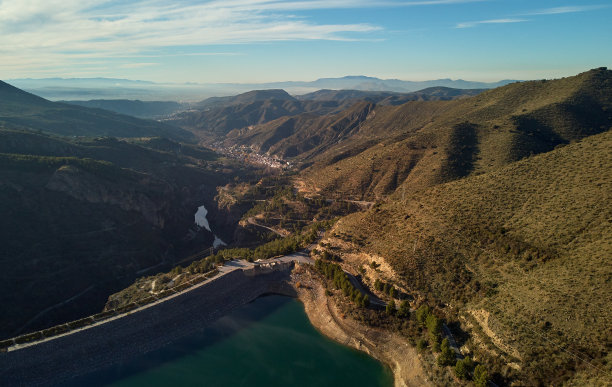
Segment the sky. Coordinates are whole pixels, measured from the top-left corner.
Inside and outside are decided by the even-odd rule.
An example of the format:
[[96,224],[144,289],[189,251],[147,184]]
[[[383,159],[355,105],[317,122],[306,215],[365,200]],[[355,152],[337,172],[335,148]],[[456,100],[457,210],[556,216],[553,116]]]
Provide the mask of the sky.
[[105,77],[145,80],[163,83],[191,82],[204,83],[254,83],[360,75],[407,80],[422,80],[446,78],[480,81],[495,81],[503,79],[538,79],[568,76],[597,67],[612,67],[612,1],[608,0],[290,0],[173,0],[0,0],[0,79],[62,77],[66,78]]

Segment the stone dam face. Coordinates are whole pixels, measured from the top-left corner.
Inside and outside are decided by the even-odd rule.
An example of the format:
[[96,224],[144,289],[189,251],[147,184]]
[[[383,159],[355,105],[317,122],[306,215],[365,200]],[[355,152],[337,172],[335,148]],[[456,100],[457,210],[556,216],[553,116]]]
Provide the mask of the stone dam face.
[[178,295],[171,299],[96,326],[17,350],[0,353],[0,385],[55,385],[67,380],[129,360],[141,354],[158,349],[182,337],[197,331],[236,308],[253,300],[262,295],[272,293],[296,297],[296,292],[289,283],[293,262],[280,265],[274,269],[236,270],[192,290]]

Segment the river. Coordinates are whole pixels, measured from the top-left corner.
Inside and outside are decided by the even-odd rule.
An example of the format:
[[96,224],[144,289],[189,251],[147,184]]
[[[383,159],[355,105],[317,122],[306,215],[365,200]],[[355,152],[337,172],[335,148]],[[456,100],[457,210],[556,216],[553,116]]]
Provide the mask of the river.
[[336,343],[319,334],[310,323],[301,303],[297,300],[281,296],[266,296],[239,308],[198,333],[127,363],[77,380],[71,385],[108,386],[299,386],[352,386],[392,386],[393,378],[390,370],[380,363],[364,354]]

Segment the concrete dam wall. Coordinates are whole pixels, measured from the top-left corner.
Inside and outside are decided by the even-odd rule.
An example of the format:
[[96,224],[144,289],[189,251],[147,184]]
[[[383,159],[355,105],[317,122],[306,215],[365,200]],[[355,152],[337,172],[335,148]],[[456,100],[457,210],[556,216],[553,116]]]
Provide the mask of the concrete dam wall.
[[180,338],[197,331],[236,308],[249,302],[264,294],[273,293],[291,296],[296,296],[295,291],[289,283],[290,275],[294,262],[288,262],[271,269],[258,268],[246,270],[235,270],[199,287],[176,296],[166,301],[132,312],[125,316],[60,337],[16,350],[0,353],[0,385],[54,385],[73,378],[120,363],[125,362],[141,354],[158,349]]

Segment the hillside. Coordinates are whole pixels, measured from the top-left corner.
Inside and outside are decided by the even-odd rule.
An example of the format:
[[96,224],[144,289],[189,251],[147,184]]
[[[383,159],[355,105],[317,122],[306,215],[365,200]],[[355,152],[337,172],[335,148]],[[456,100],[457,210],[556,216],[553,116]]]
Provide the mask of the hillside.
[[193,141],[193,135],[187,131],[154,121],[139,119],[105,110],[84,107],[49,101],[31,94],[0,81],[0,128],[25,129],[36,130],[63,136],[85,136],[148,137],[161,136],[183,141]]
[[462,97],[473,96],[485,91],[484,89],[457,89],[445,87],[431,87],[421,90],[408,93],[403,93],[384,91],[346,90],[348,89],[336,90],[324,89],[314,92],[297,96],[295,97],[300,100],[349,102],[356,103],[362,101],[371,102],[380,105],[399,105],[411,101],[438,100],[449,100]]
[[[358,150],[340,141],[326,152],[308,161],[309,153],[304,158],[312,165],[302,173],[302,178],[312,190],[345,195],[357,198],[379,198],[394,191],[401,186],[403,190],[414,191],[466,176],[488,172],[528,156],[549,151],[560,145],[606,130],[612,126],[612,118],[609,113],[612,108],[612,71],[601,68],[589,71],[576,76],[557,80],[515,83],[482,93],[474,97],[450,101],[411,102],[398,106],[376,106],[360,124],[359,133],[373,145]],[[306,126],[300,139],[311,136],[317,142],[316,131]],[[321,128],[328,123],[321,121]]]
[[[464,90],[444,88],[432,88],[413,93],[374,92],[353,90],[322,90],[309,94],[293,97],[283,90],[256,90],[235,96],[209,98],[194,105],[192,110],[178,114],[167,122],[191,131],[206,143],[225,140],[225,136],[232,131],[250,129],[257,125],[266,124],[275,120],[283,122],[291,117],[297,117],[300,122],[313,117],[342,114],[360,102],[370,102],[382,105],[398,105],[408,101],[429,100],[450,100],[478,94],[483,90]],[[238,139],[236,143],[245,144],[248,140]],[[232,133],[230,137],[235,138],[237,133]],[[330,122],[328,118],[323,118],[324,122]],[[230,140],[227,145],[232,145]]]
[[239,219],[216,208],[216,187],[252,174],[207,150],[162,139],[139,140],[132,143],[109,138],[75,140],[27,131],[0,129],[0,232],[2,247],[0,254],[0,303],[4,306],[0,320],[0,336],[5,337],[79,317],[100,310],[109,294],[129,284],[137,275],[171,266],[176,261],[212,244],[214,238],[211,232],[194,226],[194,215],[198,206],[205,205],[209,210],[208,219],[215,233],[230,243],[234,228]]
[[75,101],[59,101],[59,102],[91,108],[103,109],[112,111],[121,114],[141,118],[155,119],[167,116],[187,109],[187,105],[172,101],[147,101],[118,99],[114,100],[96,99],[97,100]]
[[405,290],[415,300],[433,305],[450,321],[457,321],[456,333],[468,350],[497,373],[497,380],[514,379],[521,385],[558,384],[577,373],[583,382],[590,385],[610,374],[609,354],[612,344],[609,322],[612,318],[610,291],[612,244],[612,130],[601,133],[541,155],[526,158],[495,171],[436,186],[404,197],[399,193],[366,213],[353,214],[340,220],[334,230],[337,239],[332,238],[332,244],[345,254],[345,259],[356,265],[367,265],[368,261],[355,260],[356,252],[368,253],[373,258],[391,265],[381,274]]

